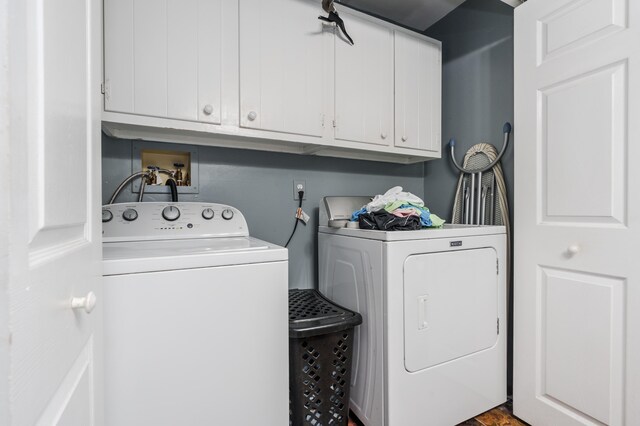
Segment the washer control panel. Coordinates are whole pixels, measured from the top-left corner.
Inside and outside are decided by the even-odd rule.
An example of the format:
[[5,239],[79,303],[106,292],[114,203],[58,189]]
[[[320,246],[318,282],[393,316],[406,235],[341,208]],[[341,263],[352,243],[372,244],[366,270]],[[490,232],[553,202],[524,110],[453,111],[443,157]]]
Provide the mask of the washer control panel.
[[184,202],[174,203],[143,202],[141,203],[128,203],[105,205],[102,209],[103,241],[109,242],[122,241],[134,241],[222,237],[249,236],[248,226],[242,213],[233,207],[226,205],[211,203]]

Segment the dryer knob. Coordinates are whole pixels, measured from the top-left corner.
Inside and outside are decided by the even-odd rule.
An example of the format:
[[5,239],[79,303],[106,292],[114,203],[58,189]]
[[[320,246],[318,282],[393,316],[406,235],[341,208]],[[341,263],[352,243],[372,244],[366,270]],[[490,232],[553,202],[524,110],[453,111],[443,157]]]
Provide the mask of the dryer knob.
[[180,216],[180,211],[177,207],[173,206],[168,206],[163,209],[162,214],[163,218],[168,221],[173,221],[177,220]]
[[123,218],[127,221],[134,221],[138,218],[138,214],[136,210],[129,208],[131,209],[126,209],[123,213]]
[[231,220],[233,218],[234,214],[233,210],[229,209],[225,209],[222,213],[222,215],[223,219],[227,220]]

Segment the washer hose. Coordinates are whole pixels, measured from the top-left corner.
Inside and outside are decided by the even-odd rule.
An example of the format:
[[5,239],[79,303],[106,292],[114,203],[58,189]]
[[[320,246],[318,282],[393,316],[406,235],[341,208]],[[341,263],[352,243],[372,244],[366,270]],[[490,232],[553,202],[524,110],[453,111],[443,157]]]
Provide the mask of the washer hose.
[[[144,184],[141,184],[141,193],[139,199],[141,202],[143,196],[146,185],[146,180],[152,172],[152,169],[147,171],[142,171],[134,173],[125,179],[117,188],[109,200],[107,204],[114,204],[118,196],[128,183],[141,176],[143,180],[145,180]],[[155,168],[154,170],[159,173],[163,173],[173,178],[174,172],[166,169]],[[177,200],[177,194],[176,197]]]
[[170,178],[166,181],[165,185],[170,187],[171,193],[172,202],[174,203],[178,202],[178,198],[177,185],[174,179]]

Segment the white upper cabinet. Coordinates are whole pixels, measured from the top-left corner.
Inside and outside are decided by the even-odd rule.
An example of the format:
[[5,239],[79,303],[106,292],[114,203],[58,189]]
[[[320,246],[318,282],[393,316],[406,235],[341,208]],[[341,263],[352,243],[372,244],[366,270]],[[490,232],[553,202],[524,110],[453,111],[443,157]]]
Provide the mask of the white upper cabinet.
[[441,151],[440,135],[441,131],[441,50],[440,46],[400,31],[395,31],[395,146],[432,152],[439,155]]
[[334,25],[318,20],[318,15],[325,15],[319,0],[104,0],[104,96],[103,129],[110,137],[196,144],[407,163],[412,163],[440,157],[441,43],[342,6],[337,6],[355,45],[350,45]]
[[330,78],[326,71],[326,60],[330,58],[331,39],[333,32],[328,29],[317,19],[322,10],[318,1],[304,0],[240,0],[240,127],[319,137],[323,135],[323,117]]
[[341,140],[393,146],[394,86],[393,69],[394,65],[393,30],[385,26],[378,25],[362,17],[358,17],[342,12],[341,16],[346,22],[348,32],[355,38],[355,45],[352,46],[339,36],[335,36],[335,118],[336,122],[335,139]]
[[222,120],[222,80],[223,46],[227,43],[225,15],[229,9],[230,0],[105,0],[105,111],[117,112],[220,124]]

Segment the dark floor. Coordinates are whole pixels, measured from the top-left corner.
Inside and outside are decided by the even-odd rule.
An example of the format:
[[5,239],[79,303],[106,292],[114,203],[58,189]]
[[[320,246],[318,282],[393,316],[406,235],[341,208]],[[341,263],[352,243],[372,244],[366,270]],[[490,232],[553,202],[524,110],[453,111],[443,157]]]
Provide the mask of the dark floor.
[[[514,417],[512,413],[512,404],[509,402],[499,407],[495,408],[472,419],[465,421],[457,426],[528,426],[528,424]],[[350,426],[362,426],[355,416],[352,415],[348,424]]]

